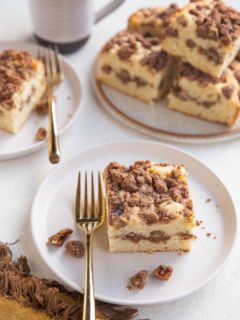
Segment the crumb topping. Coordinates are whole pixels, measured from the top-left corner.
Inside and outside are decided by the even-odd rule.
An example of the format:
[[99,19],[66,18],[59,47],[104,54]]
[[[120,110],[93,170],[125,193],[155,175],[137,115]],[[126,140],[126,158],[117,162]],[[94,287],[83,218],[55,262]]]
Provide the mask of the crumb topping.
[[[137,215],[147,224],[151,224],[160,222],[167,223],[176,218],[178,214],[182,214],[187,220],[193,216],[193,205],[189,195],[188,185],[185,179],[182,179],[181,174],[182,166],[175,166],[171,172],[164,178],[151,171],[152,163],[149,161],[138,161],[129,167],[124,166],[116,162],[111,162],[105,171],[107,190],[109,213],[109,223],[121,227],[125,226],[133,213],[137,208]],[[179,209],[177,213],[170,209],[173,202]],[[167,164],[158,164],[163,167],[167,167]]]
[[83,242],[78,240],[70,240],[72,241],[68,241],[65,246],[66,252],[73,256],[73,257],[80,258],[84,256],[85,250]]
[[6,50],[0,54],[0,103],[5,103],[11,105],[11,98],[14,93],[19,89],[24,81],[28,79],[33,75],[36,70],[36,61],[29,53],[24,51],[20,52],[13,50]]
[[161,280],[167,281],[171,277],[173,270],[173,268],[171,266],[161,265],[155,269],[152,274],[153,274],[153,276]]
[[214,1],[213,9],[211,6],[196,3],[195,8],[189,11],[190,14],[195,17],[197,26],[196,31],[197,36],[204,39],[207,39],[221,42],[221,44],[226,46],[230,44],[236,40],[239,36],[240,32],[240,13],[234,9],[230,7],[225,5],[222,1]]
[[132,287],[140,289],[143,289],[145,287],[147,280],[148,271],[146,270],[142,270],[138,272],[129,279],[129,283],[128,288],[130,291],[132,288]]
[[38,141],[42,141],[46,139],[47,135],[47,131],[46,129],[41,127],[42,128],[39,128],[36,134],[35,140]]
[[132,26],[134,30],[134,26],[131,25],[131,20],[135,17],[137,21],[141,27],[154,27],[161,26],[165,27],[169,24],[170,20],[170,18],[178,9],[178,5],[176,4],[171,4],[171,5],[164,9],[162,7],[144,8],[139,10],[135,13],[130,16],[129,19],[129,27],[131,30]]

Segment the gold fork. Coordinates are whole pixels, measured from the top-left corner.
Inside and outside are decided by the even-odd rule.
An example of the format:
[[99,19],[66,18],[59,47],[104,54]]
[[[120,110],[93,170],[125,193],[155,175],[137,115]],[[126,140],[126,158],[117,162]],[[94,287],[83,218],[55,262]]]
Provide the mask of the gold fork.
[[55,102],[53,96],[53,91],[59,86],[63,79],[63,74],[60,60],[56,46],[54,49],[48,48],[38,47],[38,58],[42,60],[44,64],[45,68],[46,75],[47,89],[47,94],[49,113],[49,129],[48,148],[49,158],[50,162],[55,164],[60,161],[60,151],[59,142],[57,121],[56,112],[56,107]]
[[92,253],[93,237],[94,231],[102,225],[104,221],[105,213],[105,203],[102,184],[101,175],[98,171],[98,196],[96,202],[94,188],[94,175],[91,171],[91,179],[90,188],[88,188],[88,177],[87,172],[85,172],[84,179],[84,187],[82,187],[81,178],[81,172],[79,172],[78,179],[75,203],[75,217],[78,228],[82,230],[86,235],[86,245],[85,268],[85,287],[84,292],[83,311],[82,320],[95,320],[95,308],[94,285],[93,273],[92,260]]

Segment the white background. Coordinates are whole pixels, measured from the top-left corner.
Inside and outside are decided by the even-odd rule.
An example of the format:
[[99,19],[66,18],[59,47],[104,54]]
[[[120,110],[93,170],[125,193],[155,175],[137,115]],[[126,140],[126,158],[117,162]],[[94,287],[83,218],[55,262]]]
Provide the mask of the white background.
[[[91,86],[91,70],[94,57],[104,42],[117,31],[124,28],[128,15],[137,8],[157,4],[165,4],[169,1],[153,1],[142,0],[134,1],[128,0],[122,7],[95,26],[91,39],[83,49],[76,53],[68,56],[69,61],[76,69],[82,81],[83,93],[83,110],[75,123],[61,139],[62,161],[67,160],[81,151],[89,147],[110,141],[124,140],[145,139],[149,138],[130,129],[119,123],[106,113],[97,100]],[[46,277],[54,277],[37,254],[33,245],[30,232],[30,214],[33,198],[39,186],[47,175],[54,167],[48,163],[47,150],[43,150],[27,157],[0,163],[0,239],[5,242],[11,242],[19,238],[20,242],[14,249],[14,254],[20,252],[30,257],[30,263],[33,272]],[[224,270],[213,281],[200,291],[191,296],[179,301],[170,304],[147,308],[140,308],[142,318],[173,320],[240,320],[240,251],[238,247],[231,261]],[[202,145],[173,144],[195,155],[205,162],[220,176],[232,193],[238,209],[240,196],[240,140],[218,144]],[[33,41],[32,34],[32,28],[28,8],[27,0],[0,0],[0,41]],[[237,1],[233,0],[228,2],[236,5]]]

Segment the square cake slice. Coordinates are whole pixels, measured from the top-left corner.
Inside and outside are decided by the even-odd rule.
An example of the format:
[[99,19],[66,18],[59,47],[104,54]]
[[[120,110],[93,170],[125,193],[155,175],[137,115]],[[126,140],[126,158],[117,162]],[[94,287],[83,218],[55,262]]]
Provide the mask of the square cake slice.
[[170,54],[180,57],[185,61],[189,63],[196,68],[214,77],[220,77],[236,56],[240,47],[240,13],[231,7],[225,5],[222,1],[216,0],[194,0],[171,16],[169,25],[164,32],[162,44],[163,49]]
[[224,124],[230,127],[234,124],[238,116],[240,108],[239,93],[240,71],[240,63],[235,59],[220,78],[214,78],[194,68],[190,65],[185,63],[181,65],[178,73],[173,83],[173,86],[168,96],[169,102],[169,108],[195,117]]
[[148,161],[137,161],[132,166],[127,167],[115,162],[109,164],[105,170],[105,174],[107,202],[107,214],[109,249],[110,252],[143,252],[166,251],[190,251],[192,241],[195,237],[192,232],[195,225],[195,218],[192,201],[189,195],[189,189],[186,177],[186,172],[183,165],[176,165],[160,163],[158,164]]
[[162,51],[159,38],[145,38],[140,34],[124,31],[119,33],[108,42],[100,53],[98,69],[98,79],[104,83],[122,92],[140,99],[147,102],[151,102],[152,100],[161,98],[166,92],[171,81],[174,67],[170,56]]
[[2,129],[12,133],[17,133],[26,121],[31,112],[42,97],[46,89],[45,70],[42,62],[34,58],[27,52],[18,52],[14,50],[8,50],[0,53],[0,129]]
[[132,32],[136,32],[141,34],[147,37],[160,37],[164,29],[169,23],[171,15],[178,10],[178,6],[176,4],[172,4],[167,7],[156,7],[144,8],[137,11],[131,15],[128,20],[128,31]]

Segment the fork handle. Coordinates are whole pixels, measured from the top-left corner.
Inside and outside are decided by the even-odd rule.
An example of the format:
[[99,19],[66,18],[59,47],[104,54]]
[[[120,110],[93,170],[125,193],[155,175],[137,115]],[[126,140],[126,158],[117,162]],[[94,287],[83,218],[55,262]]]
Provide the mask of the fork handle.
[[92,243],[93,239],[92,234],[87,234],[86,250],[85,259],[85,285],[84,294],[83,307],[83,311],[82,320],[95,320],[95,301],[94,288],[93,277],[92,256]]
[[59,162],[60,160],[60,151],[58,133],[57,121],[56,112],[56,105],[52,94],[51,91],[48,95],[49,116],[49,130],[48,149],[49,159],[51,163],[55,164]]

